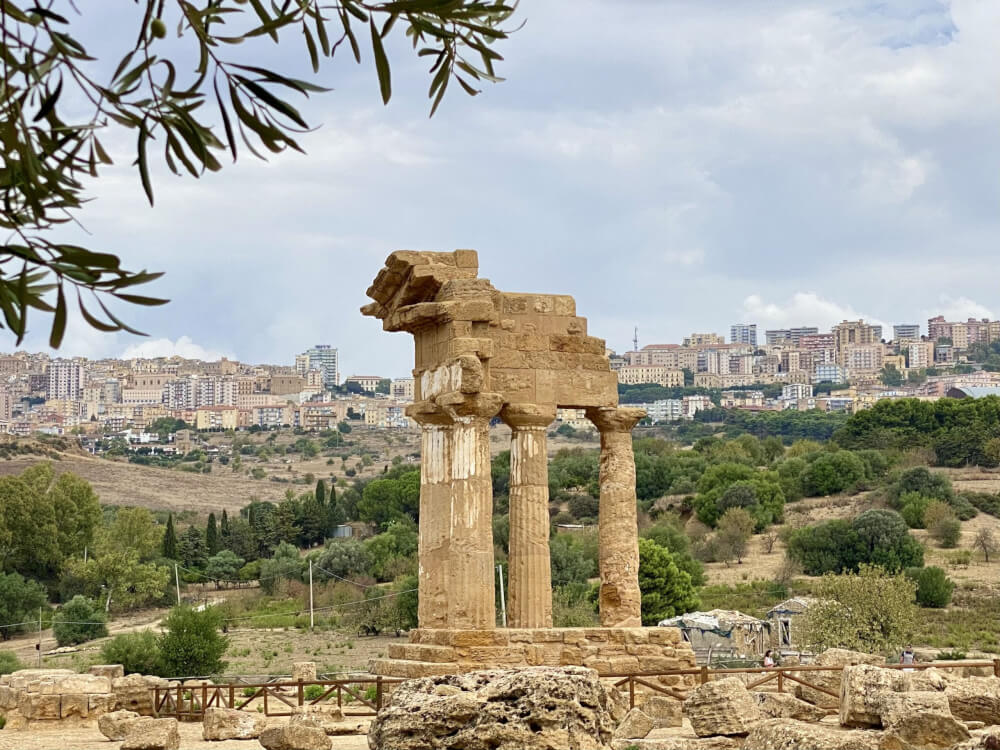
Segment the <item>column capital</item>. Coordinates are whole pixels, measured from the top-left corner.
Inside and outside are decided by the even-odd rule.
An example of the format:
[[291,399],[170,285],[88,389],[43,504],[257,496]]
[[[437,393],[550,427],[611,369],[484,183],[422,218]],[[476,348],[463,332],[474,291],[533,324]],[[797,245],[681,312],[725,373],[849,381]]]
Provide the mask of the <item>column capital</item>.
[[491,419],[499,413],[503,403],[502,397],[499,393],[481,392],[470,394],[455,391],[438,396],[434,402],[446,411],[455,422],[467,417],[486,419]]
[[587,407],[586,412],[587,418],[598,428],[599,432],[630,432],[640,420],[646,416],[646,411],[640,408],[616,407]]
[[542,406],[534,404],[506,404],[500,412],[500,417],[512,430],[528,428],[546,428],[555,420],[556,412],[556,406]]
[[454,421],[451,415],[447,411],[430,401],[418,401],[405,406],[405,415],[417,422],[421,427],[428,426],[448,426],[452,425]]

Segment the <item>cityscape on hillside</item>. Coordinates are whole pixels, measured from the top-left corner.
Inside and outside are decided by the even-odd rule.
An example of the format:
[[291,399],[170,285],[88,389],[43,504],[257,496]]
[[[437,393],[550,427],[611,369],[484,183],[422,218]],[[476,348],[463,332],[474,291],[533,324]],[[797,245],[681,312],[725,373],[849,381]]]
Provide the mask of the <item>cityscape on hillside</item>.
[[[651,423],[694,419],[697,412],[714,408],[854,412],[887,398],[917,397],[922,399],[1000,393],[1000,372],[994,372],[1000,346],[1000,320],[949,321],[938,315],[928,320],[926,332],[916,323],[894,325],[891,334],[863,320],[844,321],[827,332],[808,326],[764,331],[761,337],[755,323],[733,323],[728,336],[714,333],[693,333],[678,343],[650,344],[619,354],[608,350],[612,369],[617,372],[622,400],[646,408]],[[178,358],[120,359],[51,358],[46,354],[19,352],[0,356],[0,433],[21,436],[33,434],[78,434],[88,439],[118,432],[131,442],[156,441],[146,431],[156,420],[173,419],[197,430],[273,429],[286,427],[319,432],[353,420],[373,428],[407,428],[415,425],[405,414],[405,406],[414,400],[414,378],[355,374],[341,378],[339,350],[323,343],[295,356],[293,364],[245,364],[223,358],[213,362]],[[587,428],[587,420],[577,410],[560,410],[556,422]]]

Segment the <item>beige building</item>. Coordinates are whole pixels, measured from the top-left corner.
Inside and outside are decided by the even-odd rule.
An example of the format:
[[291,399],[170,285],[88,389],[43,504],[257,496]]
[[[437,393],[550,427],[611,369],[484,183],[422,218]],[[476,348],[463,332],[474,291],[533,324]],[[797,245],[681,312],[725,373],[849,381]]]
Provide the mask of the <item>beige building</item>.
[[726,344],[725,337],[712,333],[693,333],[683,340],[683,347],[713,346]]
[[221,405],[217,406],[208,406],[200,407],[195,410],[195,427],[199,430],[221,429],[226,430],[235,430],[239,425],[239,410],[236,406]]
[[866,344],[846,345],[841,352],[842,364],[848,371],[853,378],[857,373],[877,371],[882,368],[884,361],[884,348],[881,343],[877,344]]
[[671,370],[664,366],[649,365],[645,366],[629,366],[621,367],[617,374],[619,383],[625,385],[655,384],[667,387],[684,386],[684,374],[682,370]]
[[392,381],[390,388],[390,394],[393,398],[401,401],[410,402],[414,401],[414,378],[411,377],[407,378],[399,378]]
[[121,392],[121,399],[123,404],[133,405],[156,404],[162,403],[163,397],[163,389],[161,385],[160,387],[130,388],[124,388]]
[[278,395],[299,394],[306,386],[306,380],[300,375],[275,375],[270,378],[270,393],[274,395]]
[[339,423],[347,419],[347,411],[350,402],[344,401],[336,401],[334,402],[309,402],[298,407],[296,425],[308,430],[320,430],[334,428]]
[[363,391],[375,393],[382,378],[378,376],[364,375],[352,375],[345,380],[345,385],[349,385],[353,383],[360,387]]
[[933,366],[934,362],[934,343],[930,341],[922,341],[918,342],[911,342],[906,346],[908,367],[911,369],[922,369]]
[[845,321],[833,327],[832,331],[836,350],[838,354],[838,363],[843,366],[849,367],[846,360],[848,347],[871,345],[880,343],[876,338],[876,332],[873,326],[866,324],[863,320],[851,321]]

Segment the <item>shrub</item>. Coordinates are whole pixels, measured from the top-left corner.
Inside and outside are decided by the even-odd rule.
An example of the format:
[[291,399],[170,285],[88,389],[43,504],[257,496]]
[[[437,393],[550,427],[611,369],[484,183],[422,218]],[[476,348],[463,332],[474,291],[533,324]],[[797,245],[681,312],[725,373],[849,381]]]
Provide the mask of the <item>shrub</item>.
[[60,647],[78,644],[108,635],[104,613],[95,607],[91,600],[81,595],[76,595],[53,616],[53,633]]
[[590,585],[585,583],[577,583],[554,589],[552,596],[553,614],[553,627],[591,627],[597,624],[598,620],[594,602],[590,601],[589,595],[591,591]]
[[327,689],[320,685],[309,685],[304,688],[304,698],[309,701],[313,701],[319,699]]
[[924,514],[932,499],[921,495],[915,492],[904,494],[900,499],[900,514],[910,528],[914,528],[921,529],[925,527],[925,523]]
[[907,570],[906,575],[917,584],[916,595],[916,601],[921,607],[936,608],[942,608],[947,606],[950,601],[955,585],[947,576],[943,569],[933,566],[912,569]]
[[163,624],[166,632],[158,639],[164,674],[174,677],[198,676],[219,673],[226,667],[221,658],[228,647],[228,639],[219,632],[222,621],[222,615],[210,607],[199,611],[183,604],[173,608]]
[[908,493],[915,492],[926,497],[948,501],[953,496],[953,492],[950,480],[944,475],[939,473],[932,473],[927,467],[919,466],[903,472],[900,477],[889,489],[889,504],[896,508],[900,498]]
[[10,651],[2,650],[0,653],[0,675],[9,674],[23,668],[16,654]]
[[823,453],[810,463],[801,476],[802,488],[806,496],[823,496],[842,492],[866,478],[866,464],[851,451],[840,450],[834,453]]
[[101,651],[102,662],[110,664],[122,664],[126,674],[135,673],[154,675],[162,675],[162,666],[160,658],[160,649],[157,637],[150,629],[130,633],[120,634],[103,644]]
[[575,519],[594,519],[598,517],[599,500],[587,494],[578,494],[572,496],[569,500],[568,505],[569,511]]
[[647,539],[639,539],[639,585],[641,593],[642,624],[647,625],[656,625],[659,621],[698,608],[698,599],[689,575],[677,567],[670,552],[666,549]]
[[907,524],[899,514],[888,510],[870,510],[860,515],[850,523],[839,519],[800,528],[787,533],[787,555],[802,565],[803,571],[809,575],[857,571],[862,564],[879,565],[890,573],[897,573],[908,567],[919,567],[923,565],[923,547],[909,534]]

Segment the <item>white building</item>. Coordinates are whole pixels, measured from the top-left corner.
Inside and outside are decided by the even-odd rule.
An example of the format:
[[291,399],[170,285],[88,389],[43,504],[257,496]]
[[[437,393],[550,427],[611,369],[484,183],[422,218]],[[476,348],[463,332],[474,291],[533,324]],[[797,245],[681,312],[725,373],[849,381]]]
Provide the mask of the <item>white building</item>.
[[791,383],[782,387],[782,391],[781,400],[796,400],[813,397],[813,388],[811,384],[801,383]]
[[81,398],[84,385],[84,369],[80,363],[68,360],[57,359],[50,362],[48,366],[48,386],[46,394],[47,399],[68,399],[77,400]]
[[339,361],[338,349],[326,344],[318,344],[296,358],[296,368],[298,369],[305,358],[305,370],[318,370],[322,372],[324,385],[328,389],[338,386],[340,382]]

